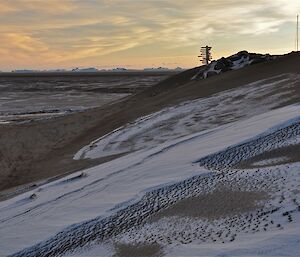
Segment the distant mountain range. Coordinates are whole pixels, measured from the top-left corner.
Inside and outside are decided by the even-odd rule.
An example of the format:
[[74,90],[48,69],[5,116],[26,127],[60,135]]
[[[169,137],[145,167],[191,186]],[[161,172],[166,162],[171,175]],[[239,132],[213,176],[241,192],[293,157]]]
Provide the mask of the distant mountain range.
[[64,69],[41,70],[33,70],[29,69],[13,70],[10,72],[15,73],[25,73],[44,72],[108,72],[115,71],[120,72],[120,71],[124,72],[131,71],[173,71],[173,70],[177,71],[184,70],[183,68],[179,67],[172,69],[164,67],[153,67],[141,69],[128,69],[123,67],[119,67],[110,69],[98,69],[94,67],[84,68],[79,68],[77,67],[70,70]]

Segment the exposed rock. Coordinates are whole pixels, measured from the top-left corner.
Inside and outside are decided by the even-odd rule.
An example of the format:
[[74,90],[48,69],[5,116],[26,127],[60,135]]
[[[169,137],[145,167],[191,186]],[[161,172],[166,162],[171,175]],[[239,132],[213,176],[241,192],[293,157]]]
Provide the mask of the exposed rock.
[[270,61],[276,58],[275,56],[272,56],[268,54],[262,55],[264,54],[249,53],[246,51],[242,51],[235,54],[234,55],[227,57],[228,58],[222,57],[221,59],[214,61],[211,62],[205,69],[201,69],[198,74],[191,78],[194,79],[205,79],[212,76],[225,72],[232,70],[235,70],[243,68],[247,66],[263,62]]

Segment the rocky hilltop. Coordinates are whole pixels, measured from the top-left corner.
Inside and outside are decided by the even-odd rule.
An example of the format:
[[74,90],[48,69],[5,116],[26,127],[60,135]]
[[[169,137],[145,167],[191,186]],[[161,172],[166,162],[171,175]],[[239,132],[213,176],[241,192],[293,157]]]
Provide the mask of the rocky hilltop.
[[274,60],[277,57],[268,54],[264,54],[250,53],[246,51],[241,51],[237,53],[228,57],[227,58],[223,57],[217,60],[213,61],[203,69],[202,69],[191,79],[205,79],[212,76],[225,72],[232,70],[237,70],[245,67],[251,65],[255,64]]

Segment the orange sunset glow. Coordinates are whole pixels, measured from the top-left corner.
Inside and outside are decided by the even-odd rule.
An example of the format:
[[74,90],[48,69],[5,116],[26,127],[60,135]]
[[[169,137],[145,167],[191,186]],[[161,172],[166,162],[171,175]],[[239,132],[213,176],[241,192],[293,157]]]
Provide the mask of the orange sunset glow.
[[68,0],[0,0],[0,70],[27,69],[42,69],[84,67],[94,66],[98,68],[115,67],[119,66],[131,68],[140,68],[154,66],[176,67],[180,66],[186,68],[198,65],[197,56],[201,45],[210,44],[213,48],[213,57],[215,58],[245,49],[258,52],[269,52],[275,54],[294,50],[296,8],[300,8],[300,1],[270,0],[242,1],[228,0],[207,1],[189,0],[185,1],[163,0],[90,0],[86,1]]

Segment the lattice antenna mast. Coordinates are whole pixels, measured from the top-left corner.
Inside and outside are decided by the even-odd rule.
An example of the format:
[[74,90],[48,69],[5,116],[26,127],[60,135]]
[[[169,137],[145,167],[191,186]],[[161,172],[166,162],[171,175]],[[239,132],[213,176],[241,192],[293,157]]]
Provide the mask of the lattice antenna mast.
[[200,62],[204,65],[208,65],[211,60],[212,60],[212,56],[211,51],[212,47],[206,46],[205,47],[201,47],[200,54],[198,57],[200,58]]

